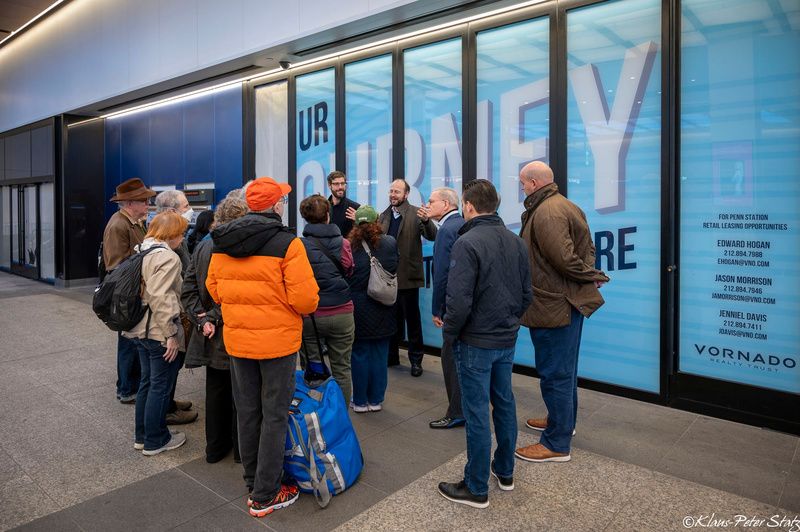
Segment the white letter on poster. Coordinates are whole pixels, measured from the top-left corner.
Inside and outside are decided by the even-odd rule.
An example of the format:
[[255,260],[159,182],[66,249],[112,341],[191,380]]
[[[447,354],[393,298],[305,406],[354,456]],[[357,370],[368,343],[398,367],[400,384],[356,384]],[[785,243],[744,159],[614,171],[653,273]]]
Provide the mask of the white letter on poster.
[[324,169],[318,161],[308,161],[299,168],[297,174],[297,181],[300,185],[297,190],[297,234],[300,235],[303,229],[306,224],[299,212],[299,203],[306,197],[318,193],[323,193],[326,185],[326,177]]
[[590,64],[573,69],[568,73],[570,78],[591,149],[595,159],[595,211],[602,213],[624,210],[625,204],[625,170],[627,153],[658,48],[655,42],[651,41],[627,50],[618,81],[613,106],[610,113],[603,86],[597,68]]
[[[425,163],[425,151],[424,142],[421,136],[416,130],[410,129],[405,129],[406,173],[405,178],[411,188],[408,199],[408,202],[415,205],[422,205],[422,196],[418,187],[421,183],[424,177]],[[378,203],[382,205],[388,205],[388,189],[389,183],[386,188],[381,197],[378,198]]]
[[448,113],[435,118],[431,121],[431,177],[430,184],[432,189],[445,186],[460,189],[462,177],[462,164],[461,145],[455,115]]
[[524,210],[524,198],[520,200],[519,172],[522,166],[534,160],[547,160],[547,137],[525,140],[525,112],[534,107],[547,104],[549,100],[549,78],[545,78],[507,92],[500,97],[500,162],[499,191],[501,196],[500,215],[508,224],[519,219],[520,212]]

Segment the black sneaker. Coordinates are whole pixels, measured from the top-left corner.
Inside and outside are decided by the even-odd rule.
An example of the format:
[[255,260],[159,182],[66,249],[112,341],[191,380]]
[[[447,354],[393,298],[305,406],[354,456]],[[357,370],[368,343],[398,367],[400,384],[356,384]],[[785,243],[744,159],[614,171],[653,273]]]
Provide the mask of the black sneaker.
[[511,491],[514,489],[514,485],[513,476],[500,476],[495,472],[494,467],[494,462],[492,462],[490,467],[490,471],[491,475],[497,479],[498,486],[500,490],[507,491]]
[[299,498],[299,490],[297,486],[291,485],[281,484],[281,488],[271,501],[262,503],[255,501],[248,497],[249,509],[250,515],[256,517],[263,517],[273,512],[274,510],[284,508],[294,503]]
[[479,496],[472,494],[466,486],[463,480],[457,483],[449,483],[443,482],[439,483],[438,488],[439,493],[445,498],[453,502],[467,505],[476,508],[486,508],[489,506],[488,495]]

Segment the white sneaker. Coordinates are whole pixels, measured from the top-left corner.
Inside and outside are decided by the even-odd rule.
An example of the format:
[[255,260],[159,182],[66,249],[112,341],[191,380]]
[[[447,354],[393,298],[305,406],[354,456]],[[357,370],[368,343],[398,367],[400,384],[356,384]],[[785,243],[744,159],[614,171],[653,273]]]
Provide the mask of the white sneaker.
[[186,435],[182,432],[176,432],[171,434],[171,438],[163,447],[152,450],[143,450],[142,454],[146,456],[153,456],[161,453],[162,452],[173,450],[178,448],[183,445],[186,441]]
[[367,409],[368,407],[368,411],[373,412],[381,411],[382,409],[382,405],[380,404],[372,405],[374,404],[368,404]]
[[368,405],[360,405],[352,404],[352,408],[354,412],[359,413],[365,413],[369,411],[370,409]]
[[144,443],[142,443],[134,442],[134,447],[133,445],[134,450],[141,451],[144,449]]

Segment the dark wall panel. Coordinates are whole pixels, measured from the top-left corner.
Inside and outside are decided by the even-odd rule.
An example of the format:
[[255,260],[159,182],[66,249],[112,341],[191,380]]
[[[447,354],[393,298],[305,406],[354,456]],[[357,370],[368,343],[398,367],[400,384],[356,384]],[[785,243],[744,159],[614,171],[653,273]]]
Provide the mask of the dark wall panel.
[[6,137],[5,142],[5,153],[6,179],[10,179],[27,178],[31,176],[31,140],[30,130],[18,134]]
[[166,185],[178,182],[184,174],[184,161],[182,115],[182,111],[179,105],[169,105],[153,111],[150,117],[151,182],[147,182],[148,185]]
[[[173,185],[180,189],[191,183],[215,183],[215,201],[225,196],[229,191],[242,185],[242,87],[237,85],[232,87],[186,100],[112,119],[106,120],[105,141],[105,181],[106,199],[113,195],[115,187],[125,179],[138,176],[149,186],[162,186]],[[109,204],[105,208],[106,220],[114,213],[114,206]]]
[[97,253],[105,224],[104,208],[111,205],[113,214],[113,204],[109,203],[103,187],[97,186],[104,180],[104,135],[103,120],[96,120],[68,128],[64,164],[63,187],[64,203],[65,267],[64,278],[68,280],[95,277],[97,273],[96,262]]
[[53,165],[53,150],[54,146],[53,137],[53,125],[47,125],[31,131],[31,177],[50,176],[54,174]]

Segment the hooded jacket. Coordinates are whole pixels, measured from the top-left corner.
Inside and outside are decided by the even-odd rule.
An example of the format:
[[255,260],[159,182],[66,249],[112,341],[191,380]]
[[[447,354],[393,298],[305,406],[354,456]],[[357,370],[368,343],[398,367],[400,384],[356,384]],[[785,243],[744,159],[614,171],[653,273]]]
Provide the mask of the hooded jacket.
[[218,227],[211,233],[214,245],[205,285],[212,299],[221,305],[223,320],[225,324],[223,341],[229,354],[239,358],[262,359],[277,358],[294,354],[300,348],[302,333],[302,314],[314,313],[319,302],[318,287],[303,244],[284,226],[277,214],[252,213]]

